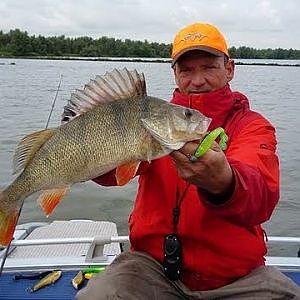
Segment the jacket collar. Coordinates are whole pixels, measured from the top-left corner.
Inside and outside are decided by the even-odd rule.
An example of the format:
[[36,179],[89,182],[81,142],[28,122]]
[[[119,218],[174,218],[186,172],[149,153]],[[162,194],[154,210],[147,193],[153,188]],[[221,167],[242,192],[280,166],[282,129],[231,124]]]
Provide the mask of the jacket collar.
[[176,88],[173,94],[172,103],[192,108],[198,110],[206,116],[212,118],[212,121],[209,127],[209,130],[213,129],[220,126],[224,126],[228,115],[234,107],[236,102],[236,95],[242,95],[238,93],[233,93],[230,88],[229,84],[226,84],[224,87],[214,91],[201,94],[197,94],[185,95],[180,92],[178,88]]

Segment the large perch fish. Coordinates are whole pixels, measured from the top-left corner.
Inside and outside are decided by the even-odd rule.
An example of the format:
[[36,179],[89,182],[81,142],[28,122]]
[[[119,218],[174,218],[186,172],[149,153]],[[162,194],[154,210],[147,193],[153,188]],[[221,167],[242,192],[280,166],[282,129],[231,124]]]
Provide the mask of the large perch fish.
[[66,106],[63,115],[63,123],[59,128],[46,129],[30,134],[22,139],[17,147],[14,158],[14,173],[21,173],[0,195],[0,243],[6,245],[11,241],[23,200],[34,192],[42,191],[39,200],[45,214],[49,215],[55,208],[72,184],[89,180],[106,173],[111,170],[116,168],[116,178],[119,185],[123,185],[133,178],[140,162],[156,159],[182,147],[188,141],[199,139],[208,127],[211,120],[195,110],[171,104],[166,101],[153,97],[147,96],[144,75],[135,71],[115,70],[102,76],[97,76],[86,85],[83,90],[75,90]]

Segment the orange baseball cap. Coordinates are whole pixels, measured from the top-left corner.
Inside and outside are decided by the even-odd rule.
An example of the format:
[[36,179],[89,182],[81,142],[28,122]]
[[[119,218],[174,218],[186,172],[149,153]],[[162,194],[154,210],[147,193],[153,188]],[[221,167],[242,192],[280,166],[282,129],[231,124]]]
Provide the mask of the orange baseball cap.
[[229,57],[227,44],[225,39],[221,32],[214,26],[210,24],[198,23],[193,23],[184,28],[179,31],[175,37],[173,42],[172,53],[172,68],[176,62],[181,55],[191,50],[200,50],[208,52],[214,55],[219,56],[225,55]]

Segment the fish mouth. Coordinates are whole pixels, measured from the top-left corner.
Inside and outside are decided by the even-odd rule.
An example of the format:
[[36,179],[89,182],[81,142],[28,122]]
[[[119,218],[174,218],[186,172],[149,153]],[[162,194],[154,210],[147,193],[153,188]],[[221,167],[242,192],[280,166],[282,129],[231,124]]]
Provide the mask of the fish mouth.
[[210,122],[211,121],[206,121],[204,122],[197,123],[195,124],[191,124],[190,130],[196,134],[200,139],[207,130]]

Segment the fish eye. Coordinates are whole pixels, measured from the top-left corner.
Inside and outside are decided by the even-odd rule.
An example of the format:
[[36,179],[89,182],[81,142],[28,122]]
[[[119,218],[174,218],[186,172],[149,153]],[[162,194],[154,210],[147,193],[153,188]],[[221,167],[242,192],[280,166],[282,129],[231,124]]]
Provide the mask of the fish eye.
[[191,118],[191,117],[193,114],[191,110],[187,109],[184,111],[185,117],[190,118]]

